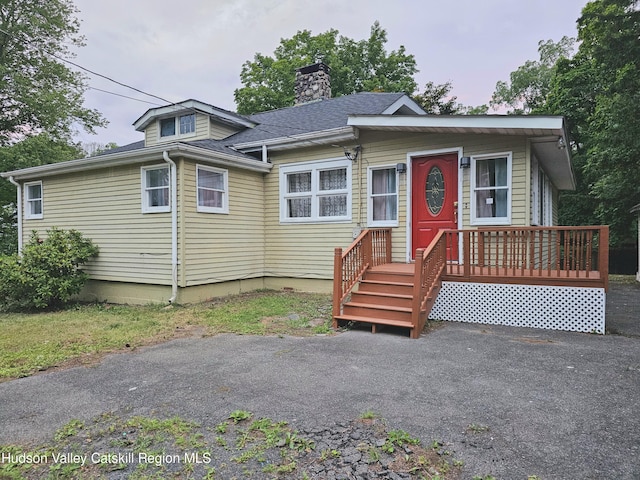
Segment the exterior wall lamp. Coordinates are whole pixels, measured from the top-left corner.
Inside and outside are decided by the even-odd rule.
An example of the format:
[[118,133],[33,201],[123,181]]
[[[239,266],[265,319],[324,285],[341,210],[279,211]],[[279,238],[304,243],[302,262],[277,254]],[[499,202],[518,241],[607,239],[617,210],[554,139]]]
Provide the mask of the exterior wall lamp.
[[347,159],[353,162],[356,162],[362,149],[361,145],[356,145],[353,150],[353,152],[345,147],[344,150],[344,154]]
[[466,169],[470,168],[471,164],[471,158],[469,157],[461,157],[460,162],[460,168]]

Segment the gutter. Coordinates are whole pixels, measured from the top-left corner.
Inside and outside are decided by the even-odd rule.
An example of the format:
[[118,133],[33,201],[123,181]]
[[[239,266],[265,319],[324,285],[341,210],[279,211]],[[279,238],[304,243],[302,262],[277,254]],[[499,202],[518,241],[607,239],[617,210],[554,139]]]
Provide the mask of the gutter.
[[178,290],[178,277],[177,272],[178,268],[177,229],[177,168],[175,162],[169,157],[169,153],[165,150],[163,153],[163,159],[170,165],[171,191],[171,254],[172,276],[172,295],[168,302],[172,304],[176,301]]
[[22,187],[20,183],[16,181],[12,175],[8,179],[10,183],[11,183],[17,187],[17,205],[18,227],[18,253],[21,254],[23,246],[23,232],[22,209]]
[[148,147],[111,154],[107,154],[64,162],[49,164],[0,173],[1,177],[8,178],[12,176],[21,180],[32,178],[42,178],[48,176],[89,170],[97,168],[105,168],[157,160],[158,155],[168,152],[178,152],[191,159],[198,160],[212,164],[239,168],[266,173],[271,170],[271,165],[259,160],[244,158],[240,156],[199,147],[178,143],[173,143],[151,147]]
[[359,133],[357,129],[350,126],[346,126],[322,131],[317,131],[300,134],[254,141],[237,143],[232,145],[233,148],[242,152],[247,152],[260,151],[265,145],[272,151],[292,149],[299,147],[305,147],[317,145],[322,145],[358,139]]

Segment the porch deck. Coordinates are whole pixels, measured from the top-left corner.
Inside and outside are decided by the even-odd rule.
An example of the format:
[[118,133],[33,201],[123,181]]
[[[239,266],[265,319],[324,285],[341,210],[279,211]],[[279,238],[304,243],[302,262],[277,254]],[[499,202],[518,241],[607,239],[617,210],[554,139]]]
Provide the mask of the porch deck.
[[[572,286],[589,287],[604,287],[604,282],[599,271],[579,270],[551,270],[529,269],[518,269],[503,267],[491,267],[469,266],[467,275],[465,265],[457,263],[448,263],[442,275],[442,281],[489,283],[517,284],[530,285]],[[369,268],[371,272],[413,275],[415,271],[415,263],[386,263]]]
[[[442,288],[446,286],[448,303],[465,304],[472,289],[478,297],[477,301],[491,298],[491,305],[482,306],[485,310],[495,307],[504,312],[515,303],[507,299],[526,295],[530,304],[522,311],[532,311],[540,304],[553,307],[563,303],[558,311],[573,311],[574,318],[582,316],[580,309],[601,302],[608,287],[608,226],[591,227],[530,227],[440,231],[428,248],[415,250],[415,263],[392,263],[391,235],[388,229],[364,231],[344,253],[338,247],[335,252],[334,273],[334,326],[346,321],[371,324],[374,333],[377,325],[391,325],[409,328],[411,337],[417,339]],[[582,325],[580,331],[604,331],[603,321],[597,319],[587,325]],[[561,312],[559,317],[540,328],[565,328]],[[478,303],[466,305],[469,311],[478,310]],[[438,302],[438,314],[443,316],[443,300]],[[538,316],[544,317],[550,312],[539,310]],[[496,295],[507,295],[497,302]],[[454,320],[465,321],[460,315]],[[560,293],[553,287],[563,287]],[[499,285],[509,288],[496,290]],[[576,295],[585,297],[580,301]]]

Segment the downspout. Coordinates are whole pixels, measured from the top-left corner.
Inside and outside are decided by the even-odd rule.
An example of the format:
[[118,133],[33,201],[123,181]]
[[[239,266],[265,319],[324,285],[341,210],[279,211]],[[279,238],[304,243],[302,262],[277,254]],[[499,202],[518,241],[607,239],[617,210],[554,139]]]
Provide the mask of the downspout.
[[18,251],[19,255],[22,251],[23,245],[23,237],[22,206],[22,188],[20,183],[15,181],[14,177],[13,176],[9,177],[9,182],[17,187],[17,206],[18,228]]
[[264,163],[268,163],[268,155],[267,146],[265,143],[262,147],[262,160]]
[[171,189],[171,253],[172,275],[172,295],[168,303],[173,303],[176,301],[178,292],[178,253],[177,216],[177,168],[175,163],[169,156],[168,151],[163,151],[163,160],[170,165]]

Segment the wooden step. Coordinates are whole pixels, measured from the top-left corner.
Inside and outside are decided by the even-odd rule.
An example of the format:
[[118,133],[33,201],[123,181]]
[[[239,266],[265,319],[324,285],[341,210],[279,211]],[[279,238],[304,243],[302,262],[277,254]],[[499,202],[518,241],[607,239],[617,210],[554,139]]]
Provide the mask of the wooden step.
[[367,303],[381,305],[405,307],[411,308],[413,299],[412,295],[388,293],[389,292],[373,292],[365,290],[360,290],[352,292],[350,301],[358,303]]
[[390,294],[409,295],[413,293],[413,282],[388,282],[384,281],[363,279],[359,284],[358,291],[374,292],[378,292]]
[[409,274],[398,272],[372,271],[367,271],[362,279],[376,281],[395,283],[413,283],[414,276],[411,274]]
[[403,307],[393,306],[354,302],[346,302],[343,307],[343,313],[346,315],[352,315],[370,318],[376,320],[382,319],[393,320],[397,320],[410,322],[412,309],[409,307]]
[[335,317],[338,321],[346,321],[362,323],[375,324],[385,325],[398,327],[409,328],[413,328],[412,323],[407,321],[388,319],[373,319],[356,315],[346,315],[345,314]]

